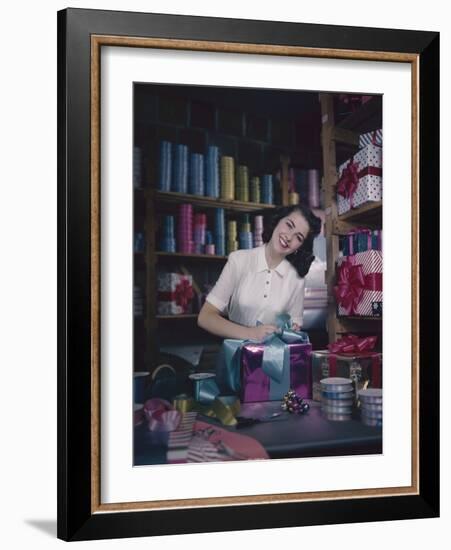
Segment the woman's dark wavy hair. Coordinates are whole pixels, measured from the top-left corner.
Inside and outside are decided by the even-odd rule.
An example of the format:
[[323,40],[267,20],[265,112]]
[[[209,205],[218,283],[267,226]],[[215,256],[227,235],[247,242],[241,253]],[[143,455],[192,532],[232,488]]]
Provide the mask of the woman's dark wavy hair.
[[295,211],[299,211],[305,218],[309,226],[309,232],[303,243],[296,253],[290,254],[286,258],[295,268],[300,277],[306,276],[314,259],[313,250],[313,244],[314,238],[321,232],[321,221],[305,204],[297,204],[289,206],[281,207],[274,210],[270,217],[265,217],[264,224],[264,230],[262,236],[262,240],[266,243],[270,241],[274,230],[280,220]]

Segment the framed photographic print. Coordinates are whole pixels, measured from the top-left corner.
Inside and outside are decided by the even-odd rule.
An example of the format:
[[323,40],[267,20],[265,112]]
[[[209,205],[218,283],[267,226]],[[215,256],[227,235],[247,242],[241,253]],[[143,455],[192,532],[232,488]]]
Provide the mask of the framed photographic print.
[[439,34],[431,32],[70,9],[58,13],[59,373],[58,537],[75,540],[431,517],[439,515],[438,366],[438,250]]

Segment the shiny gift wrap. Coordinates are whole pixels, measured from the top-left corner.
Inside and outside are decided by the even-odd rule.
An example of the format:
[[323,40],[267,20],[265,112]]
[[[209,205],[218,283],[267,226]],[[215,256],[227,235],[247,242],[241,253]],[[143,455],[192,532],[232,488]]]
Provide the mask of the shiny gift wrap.
[[259,342],[248,340],[228,339],[224,340],[217,366],[217,381],[223,393],[232,393],[238,395],[242,402],[253,402],[281,400],[289,389],[293,389],[300,397],[310,399],[312,394],[310,360],[310,356],[312,348],[306,333],[293,331],[290,327],[290,322],[282,322],[279,317],[277,324],[280,331]]

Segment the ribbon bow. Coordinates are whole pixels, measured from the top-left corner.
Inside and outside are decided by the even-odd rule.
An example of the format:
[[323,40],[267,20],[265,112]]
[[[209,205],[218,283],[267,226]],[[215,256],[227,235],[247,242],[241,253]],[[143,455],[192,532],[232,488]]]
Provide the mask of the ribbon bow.
[[328,345],[329,351],[333,353],[359,353],[372,351],[374,348],[377,340],[377,336],[369,336],[362,338],[352,334],[347,334],[337,341],[333,343]]
[[350,199],[352,203],[353,196],[357,189],[359,181],[359,164],[351,160],[343,170],[341,175],[337,183],[337,192],[346,199]]
[[182,306],[185,311],[189,302],[193,297],[193,290],[191,285],[188,280],[184,279],[175,287],[175,296],[176,304]]
[[[288,391],[290,383],[290,352],[288,344],[299,343],[309,343],[308,333],[295,331],[291,328],[292,324],[289,314],[279,314],[275,323],[278,329],[275,333],[269,335],[260,341],[250,340],[228,339],[224,340],[221,356],[220,370],[224,369],[226,376],[226,383],[230,391],[237,394],[241,388],[241,351],[244,346],[254,344],[264,344],[262,367],[263,372],[270,377],[270,394],[274,399]],[[257,325],[263,324],[257,321]]]
[[357,312],[357,307],[362,297],[363,292],[365,288],[365,278],[362,265],[353,265],[350,261],[346,260],[338,267],[338,280],[337,284],[334,288],[334,293],[338,304],[342,306],[347,316]]

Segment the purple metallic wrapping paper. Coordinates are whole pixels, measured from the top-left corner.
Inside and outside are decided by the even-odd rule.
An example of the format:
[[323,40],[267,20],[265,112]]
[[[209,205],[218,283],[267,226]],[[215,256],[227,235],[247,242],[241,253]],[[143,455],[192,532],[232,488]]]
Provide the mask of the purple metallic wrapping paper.
[[[241,385],[240,398],[242,402],[255,402],[268,401],[274,399],[270,394],[270,377],[265,374],[261,368],[264,348],[264,344],[248,344],[243,347],[241,355]],[[285,392],[292,388],[301,398],[312,399],[312,391],[311,363],[310,358],[312,347],[311,343],[296,343],[289,345],[290,353],[290,388],[286,388]],[[283,394],[282,394],[275,399],[283,399]]]

